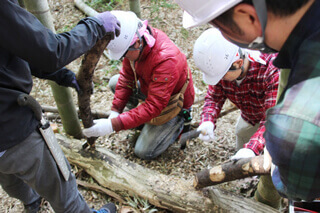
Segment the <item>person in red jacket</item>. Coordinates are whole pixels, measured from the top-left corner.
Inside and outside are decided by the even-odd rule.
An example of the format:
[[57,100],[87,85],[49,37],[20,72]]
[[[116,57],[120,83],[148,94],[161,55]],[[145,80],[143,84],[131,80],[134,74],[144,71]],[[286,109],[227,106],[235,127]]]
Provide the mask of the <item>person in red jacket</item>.
[[[134,149],[136,155],[142,159],[151,160],[163,153],[177,138],[184,128],[184,124],[186,119],[184,115],[190,114],[190,110],[194,100],[194,91],[191,73],[187,63],[186,57],[164,32],[148,25],[148,21],[142,21],[136,17],[134,13],[127,11],[111,11],[121,23],[121,32],[119,37],[109,43],[107,47],[109,53],[109,57],[114,60],[118,60],[124,57],[121,70],[119,75],[114,77],[110,80],[109,84],[114,92],[114,99],[112,103],[111,113],[109,119],[99,119],[94,121],[95,125],[82,131],[86,137],[96,137],[106,135],[112,132],[134,128],[144,124],[143,128]],[[152,125],[147,122],[158,116],[167,105],[171,96],[179,93],[187,81],[189,75],[189,82],[184,93],[184,97],[183,108],[179,114],[167,122],[161,125]],[[128,111],[122,112],[127,104],[138,106]],[[138,105],[137,97],[145,102]]]

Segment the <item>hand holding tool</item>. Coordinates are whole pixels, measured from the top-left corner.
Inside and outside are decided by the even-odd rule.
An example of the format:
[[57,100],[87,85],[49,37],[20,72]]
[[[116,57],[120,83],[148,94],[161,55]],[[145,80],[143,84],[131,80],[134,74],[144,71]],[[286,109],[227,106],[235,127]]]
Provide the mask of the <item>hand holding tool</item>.
[[94,125],[90,127],[83,130],[83,134],[87,137],[97,137],[107,135],[113,132],[113,129],[112,124],[110,119],[97,119],[93,121],[94,123]]

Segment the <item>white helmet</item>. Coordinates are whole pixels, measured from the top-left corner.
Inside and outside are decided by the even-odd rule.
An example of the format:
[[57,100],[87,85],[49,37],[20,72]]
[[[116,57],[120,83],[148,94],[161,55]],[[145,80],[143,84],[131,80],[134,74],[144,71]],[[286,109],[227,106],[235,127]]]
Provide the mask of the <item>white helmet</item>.
[[233,63],[240,58],[239,47],[226,40],[222,35],[218,29],[214,28],[210,28],[202,33],[195,43],[193,52],[193,56],[195,64],[203,73],[203,79],[206,84],[212,85],[216,85],[221,79],[228,71]]
[[181,8],[185,10],[183,17],[183,27],[186,28],[192,27],[204,24],[212,20],[242,1],[243,0],[196,0],[198,1],[190,0],[175,0],[175,1]]
[[129,48],[130,44],[133,39],[138,27],[138,23],[142,21],[136,16],[136,14],[130,11],[118,11],[114,10],[116,11],[111,11],[112,14],[116,16],[116,17],[120,22],[121,26],[121,30],[120,35],[113,40],[111,40],[107,46],[108,52],[108,57],[113,60],[119,60],[127,50]]

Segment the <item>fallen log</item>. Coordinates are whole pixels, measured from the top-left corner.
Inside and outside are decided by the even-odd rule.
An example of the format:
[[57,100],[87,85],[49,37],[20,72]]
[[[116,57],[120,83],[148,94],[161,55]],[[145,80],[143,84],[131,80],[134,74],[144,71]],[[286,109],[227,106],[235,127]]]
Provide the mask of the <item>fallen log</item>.
[[205,169],[196,174],[194,181],[194,188],[201,188],[211,186],[238,179],[242,179],[248,177],[259,175],[270,175],[270,165],[266,168],[264,168],[264,155],[254,157],[250,158],[246,158],[235,161],[230,161],[220,165],[214,167],[210,169]]
[[[192,179],[187,180],[177,177],[162,174],[156,171],[144,167],[127,160],[102,147],[97,146],[95,150],[84,150],[81,145],[81,141],[67,138],[59,134],[55,134],[69,162],[84,170],[97,181],[100,186],[112,191],[124,197],[128,195],[132,196],[135,195],[147,200],[152,204],[160,208],[167,209],[173,212],[240,212],[253,213],[258,211],[263,213],[278,212],[268,206],[250,199],[235,195],[212,188],[206,189],[211,195],[204,193],[200,190],[196,190],[192,185]],[[220,199],[226,199],[227,196],[228,202]]]

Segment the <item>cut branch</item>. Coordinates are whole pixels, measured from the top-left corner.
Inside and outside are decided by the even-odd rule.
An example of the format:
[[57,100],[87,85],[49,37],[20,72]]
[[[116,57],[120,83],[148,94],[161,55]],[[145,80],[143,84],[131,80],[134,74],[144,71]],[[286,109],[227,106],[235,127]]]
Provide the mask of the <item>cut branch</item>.
[[81,0],[74,0],[74,3],[76,7],[87,15],[90,16],[95,16],[99,13],[96,11],[92,8],[87,5]]
[[[92,49],[86,53],[82,62],[81,66],[77,75],[77,81],[83,93],[78,94],[78,102],[80,114],[84,127],[87,128],[91,127],[93,124],[93,117],[91,113],[90,102],[90,97],[92,93],[92,80],[95,68],[103,52],[110,40],[110,36],[106,36],[98,41]],[[90,148],[94,148],[96,137],[88,138],[87,142],[84,146],[85,149],[90,144]]]
[[125,203],[125,200],[120,196],[114,192],[105,188],[102,187],[96,184],[86,183],[88,182],[82,181],[77,179],[77,181],[76,179],[77,184],[81,186],[100,193],[103,193],[116,199],[122,203]]
[[[101,118],[108,118],[110,114],[110,111],[106,112],[97,110],[91,110],[91,113],[94,118],[94,119]],[[56,108],[58,107],[46,106],[42,106],[42,110],[43,108],[44,112],[59,113],[58,109]],[[54,118],[59,118],[59,116],[54,116]],[[77,109],[77,113],[79,113],[79,109]],[[49,116],[47,116],[48,118],[49,120]]]
[[254,157],[241,159],[237,161],[231,161],[212,168],[203,170],[196,174],[194,181],[194,187],[199,188],[220,184],[226,182],[253,176],[260,175],[270,175],[270,165],[268,168],[264,168],[264,155]]

